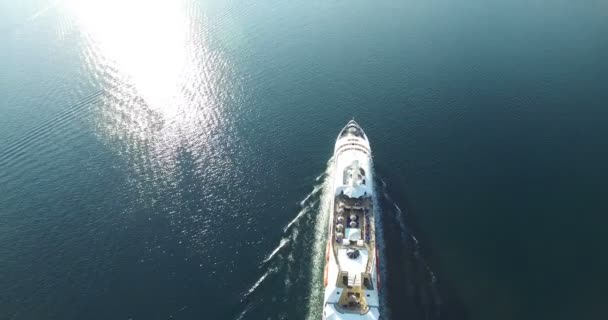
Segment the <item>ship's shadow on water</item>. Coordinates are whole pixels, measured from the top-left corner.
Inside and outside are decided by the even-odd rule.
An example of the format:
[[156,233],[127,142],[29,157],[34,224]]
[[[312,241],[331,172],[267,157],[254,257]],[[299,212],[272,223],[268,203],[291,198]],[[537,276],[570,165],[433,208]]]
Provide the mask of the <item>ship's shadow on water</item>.
[[407,199],[395,200],[391,195],[390,181],[386,182],[381,178],[377,178],[376,185],[377,200],[382,218],[382,234],[384,245],[383,251],[384,257],[383,261],[386,265],[382,270],[384,274],[382,281],[384,288],[383,292],[388,315],[390,319],[422,319],[427,320],[450,319],[468,319],[467,312],[455,291],[451,286],[449,280],[442,276],[441,270],[434,261],[432,249],[423,232],[417,226],[414,212],[409,208]]

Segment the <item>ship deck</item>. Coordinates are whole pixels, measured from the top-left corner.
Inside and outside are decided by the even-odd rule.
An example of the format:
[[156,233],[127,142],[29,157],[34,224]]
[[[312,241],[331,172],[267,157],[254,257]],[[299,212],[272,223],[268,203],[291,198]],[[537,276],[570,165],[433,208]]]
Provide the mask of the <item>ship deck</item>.
[[[339,249],[366,249],[373,250],[375,247],[373,208],[371,197],[356,200],[352,200],[345,197],[336,196],[334,208],[332,237],[334,252],[337,256]],[[369,272],[369,263],[364,270]]]

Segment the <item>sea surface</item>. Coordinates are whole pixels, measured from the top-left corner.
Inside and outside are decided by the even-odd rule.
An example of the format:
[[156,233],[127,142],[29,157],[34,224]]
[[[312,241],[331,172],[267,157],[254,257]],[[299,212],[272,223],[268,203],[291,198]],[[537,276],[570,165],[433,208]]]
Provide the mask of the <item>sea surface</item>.
[[339,130],[354,116],[370,137],[375,162],[377,214],[381,217],[383,304],[385,319],[606,319],[608,277],[608,1],[476,0],[460,1],[438,0],[152,0],[0,0],[0,320],[77,319],[320,319],[321,309],[323,253],[333,146]]

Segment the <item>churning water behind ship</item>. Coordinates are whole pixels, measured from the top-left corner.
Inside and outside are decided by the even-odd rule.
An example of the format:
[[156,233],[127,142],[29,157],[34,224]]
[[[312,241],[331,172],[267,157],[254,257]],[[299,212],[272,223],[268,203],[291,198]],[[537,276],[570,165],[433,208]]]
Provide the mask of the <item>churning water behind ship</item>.
[[392,319],[424,319],[428,320],[449,319],[467,319],[466,312],[457,295],[451,289],[449,285],[449,279],[442,277],[439,271],[432,263],[432,248],[424,241],[423,230],[417,230],[415,216],[395,201],[390,195],[390,188],[383,179],[377,178],[377,201],[380,205],[382,218],[383,244],[383,263],[385,263],[383,283],[387,315]]
[[286,319],[303,318],[316,319],[320,318],[323,291],[322,278],[324,240],[326,236],[330,191],[327,177],[331,175],[332,161],[327,162],[326,170],[314,180],[312,189],[301,201],[294,205],[293,217],[283,228],[283,234],[276,246],[259,263],[259,277],[242,295],[241,305],[235,319],[261,319],[270,317],[274,319]]
[[[327,234],[326,227],[330,200],[333,193],[329,181],[332,174],[332,160],[330,160],[325,171],[314,180],[312,191],[299,202],[299,209],[292,220],[283,228],[284,235],[259,264],[259,276],[243,294],[242,304],[236,319],[263,318],[273,314],[279,319],[301,318],[304,312],[307,319],[320,319],[322,311],[323,288],[322,283],[323,257]],[[429,253],[424,251],[426,246],[419,240],[413,227],[414,219],[408,216],[390,196],[389,188],[382,179],[377,179],[375,204],[378,209],[378,245],[381,256],[382,299],[383,319],[423,319],[427,320],[450,319],[464,319],[465,315],[460,305],[455,305],[456,297],[449,296],[447,288],[443,288],[437,274],[426,259]]]

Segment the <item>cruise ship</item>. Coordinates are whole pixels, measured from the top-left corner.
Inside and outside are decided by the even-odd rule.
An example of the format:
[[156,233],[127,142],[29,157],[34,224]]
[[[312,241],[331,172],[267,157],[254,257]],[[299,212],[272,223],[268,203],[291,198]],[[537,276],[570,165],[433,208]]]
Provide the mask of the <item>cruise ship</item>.
[[325,292],[322,318],[328,320],[347,320],[380,319],[379,300],[380,282],[376,244],[373,199],[374,188],[373,184],[371,147],[363,129],[352,119],[339,133],[334,150],[333,177],[329,177],[333,192],[329,220],[324,277]]

